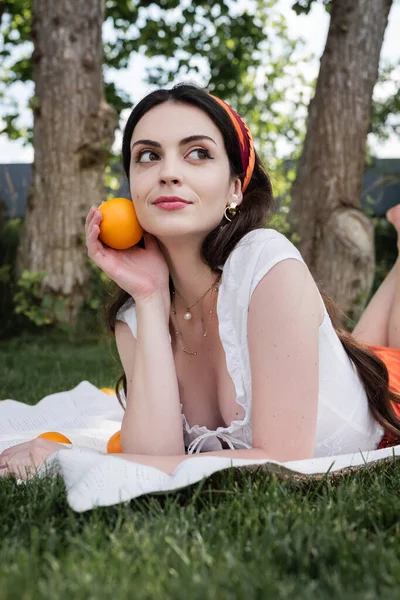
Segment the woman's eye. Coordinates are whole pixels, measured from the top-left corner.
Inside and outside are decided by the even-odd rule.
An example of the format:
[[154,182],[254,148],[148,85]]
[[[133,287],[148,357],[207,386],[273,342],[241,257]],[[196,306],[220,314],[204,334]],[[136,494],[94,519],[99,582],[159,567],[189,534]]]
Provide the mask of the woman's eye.
[[202,159],[207,158],[211,158],[211,157],[208,150],[202,148],[198,148],[193,150],[192,150],[189,155],[194,153],[195,152],[201,153],[204,155],[199,157]]
[[[149,150],[143,150],[138,153],[135,162],[138,163],[145,163],[154,162],[154,156],[156,161],[159,155],[153,151]],[[188,156],[190,156],[194,153],[199,153],[198,159],[202,160],[205,159],[210,159],[212,158],[208,150],[202,148],[198,148],[191,151]],[[142,160],[144,155],[147,155],[147,159]]]
[[154,152],[150,150],[144,150],[140,152],[139,152],[138,156],[137,154],[136,162],[152,162],[154,161],[150,159],[148,160],[141,160],[144,155],[147,154],[150,156],[153,155],[153,156],[157,156],[158,155]]

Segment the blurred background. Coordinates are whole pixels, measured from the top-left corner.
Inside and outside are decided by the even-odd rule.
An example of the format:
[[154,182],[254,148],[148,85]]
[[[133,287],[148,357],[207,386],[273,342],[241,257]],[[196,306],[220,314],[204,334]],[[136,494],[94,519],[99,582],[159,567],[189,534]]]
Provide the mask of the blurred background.
[[132,108],[146,93],[184,81],[197,83],[231,104],[250,126],[258,150],[271,177],[278,210],[266,226],[278,229],[298,246],[319,285],[340,306],[344,326],[352,330],[367,302],[397,259],[397,232],[385,219],[386,210],[400,202],[400,45],[400,2],[388,0],[163,0],[156,2],[145,0],[10,0],[0,4],[0,339],[8,339],[31,333],[58,331],[91,339],[104,335],[103,305],[112,292],[112,282],[87,258],[83,223],[90,206],[116,196],[130,196],[121,165],[122,130]]

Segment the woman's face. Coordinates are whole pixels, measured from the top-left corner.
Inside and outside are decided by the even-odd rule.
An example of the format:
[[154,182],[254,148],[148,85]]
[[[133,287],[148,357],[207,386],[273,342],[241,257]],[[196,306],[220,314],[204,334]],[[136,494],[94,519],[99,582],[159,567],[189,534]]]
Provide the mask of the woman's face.
[[[130,186],[131,195],[139,222],[145,230],[162,239],[166,237],[199,234],[204,237],[220,223],[226,207],[231,203],[233,194],[237,194],[240,200],[240,179],[231,180],[229,163],[222,135],[217,127],[204,111],[194,106],[183,103],[167,102],[153,108],[144,115],[135,127],[131,141]],[[159,207],[153,202],[161,196],[177,196],[192,203],[181,209],[169,211]]]

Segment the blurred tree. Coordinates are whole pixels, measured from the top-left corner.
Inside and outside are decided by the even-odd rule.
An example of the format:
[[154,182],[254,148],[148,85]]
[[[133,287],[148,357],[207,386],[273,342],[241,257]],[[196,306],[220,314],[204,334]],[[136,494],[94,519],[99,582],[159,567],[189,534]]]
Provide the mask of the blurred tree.
[[[113,26],[115,41],[104,42],[104,65],[109,68],[124,69],[133,53],[143,52],[150,57],[169,60],[167,67],[159,65],[149,70],[148,81],[158,87],[168,85],[176,77],[190,79],[190,74],[199,72],[199,58],[205,59],[204,84],[213,92],[232,102],[239,112],[243,112],[253,127],[259,150],[267,158],[270,169],[277,165],[278,141],[285,137],[298,145],[302,139],[307,83],[301,73],[302,58],[296,51],[299,42],[289,40],[285,20],[274,10],[275,0],[253,2],[251,10],[240,8],[228,0],[217,0],[212,3],[207,0],[188,1],[168,0],[155,4],[147,1],[105,0],[106,21]],[[71,266],[78,259],[70,245],[68,258],[62,253],[67,252],[65,241],[49,239],[46,253],[44,235],[39,245],[34,242],[40,231],[38,217],[34,226],[31,214],[41,204],[37,194],[44,200],[43,185],[49,190],[46,201],[50,207],[57,203],[57,211],[48,213],[56,233],[65,222],[73,223],[64,216],[71,211],[71,186],[63,187],[70,194],[60,196],[60,164],[56,167],[47,171],[53,182],[34,174],[32,195],[29,204],[24,238],[19,255],[19,265],[44,272],[54,269],[54,280],[49,276],[43,283],[56,290],[63,280],[63,293],[77,296],[71,303],[74,315],[80,298],[79,286],[84,286],[86,274],[77,268],[79,285],[71,285]],[[39,77],[45,98],[50,97],[52,85],[51,80],[45,86],[38,69],[43,49],[35,51],[31,60],[29,43],[33,31],[35,44],[38,44],[36,20],[31,32],[31,0],[8,0],[2,26],[4,68],[1,76],[4,98],[10,98],[9,89],[15,81],[26,82]],[[71,131],[56,129],[41,142],[47,146],[42,148],[39,139],[43,129],[39,125],[44,114],[43,102],[37,90],[29,104],[35,115],[34,135],[18,126],[18,110],[10,105],[9,114],[5,116],[5,131],[11,138],[24,137],[35,144],[35,156],[44,165],[55,147],[54,136],[64,152],[64,161],[76,160],[80,153],[65,154],[66,147],[71,149]],[[80,203],[73,226],[64,227],[74,244],[78,243],[78,232],[83,232],[82,212],[98,202],[92,194],[75,195]],[[132,105],[130,99],[113,84],[105,83],[106,98],[118,112]],[[63,23],[68,31],[65,44],[75,37],[74,30],[78,25],[68,11],[64,12]],[[100,40],[93,33],[90,37],[80,34],[79,38],[86,53]],[[52,265],[51,253],[60,264],[69,264],[68,276]],[[72,100],[76,90],[64,88],[61,95],[65,104]],[[74,85],[79,79],[61,66],[58,75],[65,74]],[[58,96],[53,101],[46,114],[57,110]],[[76,66],[85,68],[86,60],[82,55]],[[64,148],[61,138],[66,132],[69,140]],[[291,103],[286,113],[280,107],[285,102]],[[48,43],[54,43],[57,36],[48,34]],[[80,261],[85,259],[84,248],[80,248]],[[58,31],[58,20],[49,31]],[[53,7],[48,19],[60,9]],[[66,44],[64,55],[69,55],[70,47]],[[96,174],[100,171],[101,159],[96,165]],[[56,166],[51,156],[47,165]],[[50,26],[52,21],[47,20],[42,24]],[[56,57],[56,49],[52,47],[51,51]],[[82,172],[88,173],[87,165]]]
[[4,226],[5,214],[5,204],[3,199],[0,195],[0,235],[3,230]]
[[[383,140],[387,139],[390,134],[400,134],[400,122],[398,117],[400,113],[400,91],[399,74],[400,60],[398,59],[392,62],[382,62],[378,79],[379,84],[388,83],[392,83],[394,92],[388,94],[385,99],[373,100],[372,105],[372,114],[369,132],[374,133],[378,139]],[[319,4],[323,5],[329,14],[332,8],[332,0],[298,0],[293,3],[292,8],[298,15],[303,14],[308,14],[314,4]]]
[[[329,4],[331,17],[326,46],[321,60],[315,95],[309,106],[307,132],[292,191],[291,219],[300,238],[299,247],[313,275],[323,290],[335,300],[340,309],[356,320],[361,313],[373,284],[375,263],[374,250],[374,235],[372,223],[360,210],[361,187],[365,164],[367,134],[371,126],[372,95],[378,76],[379,57],[392,0],[331,0]],[[309,1],[295,3],[311,5]]]
[[[260,145],[272,160],[277,156],[277,140],[289,140],[294,145],[300,143],[303,136],[304,107],[307,102],[308,83],[300,70],[306,57],[300,55],[301,43],[297,40],[290,40],[284,18],[274,8],[277,0],[255,0],[243,8],[237,0],[165,0],[155,3],[148,0],[105,0],[105,21],[113,32],[115,39],[104,41],[104,66],[106,71],[124,69],[135,54],[142,54],[154,60],[159,59],[159,63],[147,69],[147,83],[156,87],[166,86],[177,78],[188,80],[192,75],[201,73],[204,84],[213,93],[229,101],[260,129]],[[1,30],[3,48],[0,53],[8,67],[0,68],[0,93],[8,110],[3,110],[3,132],[13,139],[21,138],[30,143],[33,137],[30,128],[19,125],[19,108],[12,98],[11,89],[14,82],[28,82],[32,80],[32,69],[30,44],[31,0],[8,0]],[[106,77],[105,92],[107,102],[120,114],[126,108],[132,108],[132,99]],[[286,114],[282,112],[281,105],[285,102],[292,103]]]
[[[306,80],[302,68],[309,57],[301,56],[301,41],[289,39],[284,18],[275,9],[276,0],[255,0],[244,5],[236,0],[202,0],[105,0],[105,20],[114,33],[115,39],[104,41],[104,63],[106,74],[111,69],[125,69],[134,54],[140,53],[160,63],[147,69],[147,82],[156,87],[168,85],[176,79],[189,80],[193,73],[201,74],[205,85],[210,91],[232,103],[245,117],[253,131],[257,147],[272,175],[276,195],[280,197],[280,209],[272,224],[296,240],[295,234],[287,222],[290,200],[290,186],[295,174],[294,168],[284,173],[281,160],[283,156],[297,158],[305,133],[304,117],[313,83]],[[2,70],[0,61],[0,98],[3,93],[3,105],[8,103],[8,112],[3,114],[4,132],[12,138],[23,137],[29,144],[33,139],[29,127],[22,127],[19,122],[19,111],[9,92],[14,82],[29,82],[32,78],[32,64],[30,60],[31,18],[31,0],[9,0],[4,4],[5,8],[0,34],[3,44],[0,54],[4,59]],[[106,99],[120,115],[124,108],[132,108],[132,101],[126,93],[115,86],[106,75],[105,90]],[[377,125],[377,134],[385,126],[388,112],[379,111],[381,123]],[[35,97],[30,106],[35,108]],[[91,203],[88,197],[87,209]]]
[[[300,45],[298,40],[289,40],[284,18],[273,10],[277,0],[255,0],[241,9],[237,0],[164,0],[157,2],[146,0],[105,0],[105,21],[112,26],[116,40],[104,42],[104,65],[106,69],[125,69],[133,55],[140,52],[149,58],[161,57],[169,59],[167,66],[164,61],[157,66],[147,68],[147,82],[158,87],[171,83],[176,76],[187,77],[200,71],[201,58],[208,64],[204,82],[214,94],[219,94],[247,113],[249,97],[257,121],[263,120],[265,125],[273,120],[269,133],[295,142],[299,141],[299,123],[291,130],[291,114],[278,116],[278,108],[270,112],[270,107],[286,99],[289,85],[277,85],[290,67],[294,67],[294,54]],[[29,144],[32,140],[32,130],[19,124],[19,108],[9,92],[14,82],[28,82],[32,80],[31,48],[31,0],[9,0],[0,4],[0,55],[3,59],[3,68],[0,60],[0,98],[3,102],[3,132],[11,139],[21,138]],[[399,91],[392,96],[373,103],[372,127],[375,134],[383,139],[389,132],[397,130],[399,125],[390,123],[390,117],[400,106]],[[120,115],[124,108],[132,108],[132,98],[112,82],[105,81],[106,100]],[[300,0],[292,5],[297,14],[308,13],[314,2],[321,2],[330,11],[330,0]],[[397,64],[383,66],[381,80],[387,81],[394,78]],[[295,78],[294,84],[301,83],[301,63],[290,76]],[[298,105],[303,104],[303,97],[299,95]],[[306,96],[308,85],[303,81]],[[274,102],[269,102],[270,92]],[[261,64],[264,72],[258,72]]]
[[34,44],[32,59],[33,78],[35,83],[35,95],[31,103],[34,115],[33,139],[35,151],[31,186],[25,220],[17,257],[17,271],[20,276],[24,270],[44,272],[43,291],[50,292],[57,303],[59,320],[74,325],[84,298],[85,284],[89,276],[82,232],[89,204],[99,204],[106,199],[104,184],[104,171],[113,139],[116,122],[114,111],[104,102],[102,70],[102,27],[104,16],[102,0],[57,0],[33,0],[32,36]]

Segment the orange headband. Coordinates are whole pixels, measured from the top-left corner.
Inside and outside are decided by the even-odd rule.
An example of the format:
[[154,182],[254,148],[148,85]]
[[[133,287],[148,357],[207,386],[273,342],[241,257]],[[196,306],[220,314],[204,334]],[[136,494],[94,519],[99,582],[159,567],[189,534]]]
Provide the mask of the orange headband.
[[238,136],[240,147],[242,162],[242,167],[245,174],[242,189],[243,194],[247,188],[253,174],[255,163],[255,154],[253,138],[248,127],[244,121],[226,102],[211,94],[210,94],[225,110],[228,114],[235,127]]

